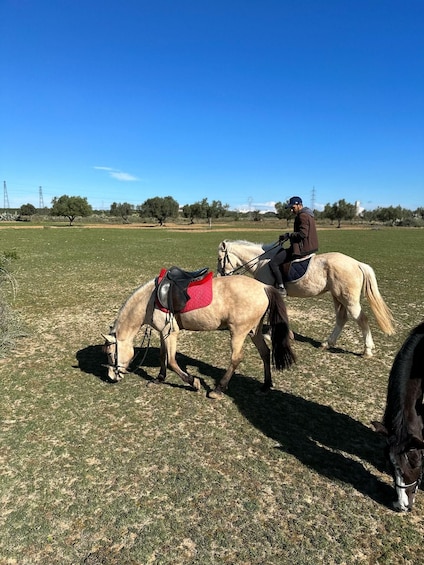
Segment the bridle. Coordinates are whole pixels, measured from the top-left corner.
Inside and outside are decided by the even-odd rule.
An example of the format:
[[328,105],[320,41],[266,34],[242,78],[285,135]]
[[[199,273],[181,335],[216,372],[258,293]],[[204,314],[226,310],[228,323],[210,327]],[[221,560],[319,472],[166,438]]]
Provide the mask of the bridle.
[[[230,258],[228,249],[226,246],[224,252],[224,256],[222,260],[222,267],[218,268],[219,275],[224,276],[228,276],[236,274],[244,274],[248,272],[250,267],[251,267],[257,263],[263,258],[272,250],[279,246],[281,242],[277,242],[270,247],[270,248],[259,255],[254,257],[248,261],[237,267],[234,266]],[[233,270],[226,272],[226,267],[228,263]]]
[[[114,338],[114,342],[110,341],[107,344],[108,347],[114,346],[114,351],[108,351],[107,355],[112,360],[105,365],[102,365],[109,369],[110,368],[113,370],[116,380],[120,380],[122,378],[121,375],[129,372],[127,367],[123,365],[120,365],[118,361],[119,357],[118,352],[118,341],[116,338],[116,333],[109,334]],[[147,343],[143,357],[141,361],[137,365],[137,367],[141,366],[144,362],[148,352],[150,345],[152,329],[147,325],[140,347],[142,349],[147,338]],[[139,354],[139,351],[136,356],[131,360],[132,364],[134,364]]]
[[[401,485],[396,482],[396,476],[395,474],[394,480],[394,484],[395,488],[404,489],[406,489],[414,487],[413,493],[414,495],[417,491],[419,487],[422,480],[423,472],[421,466],[421,471],[420,475],[417,480],[416,480],[411,483],[405,485]],[[409,465],[410,465],[408,454],[406,451],[403,455],[404,455]]]

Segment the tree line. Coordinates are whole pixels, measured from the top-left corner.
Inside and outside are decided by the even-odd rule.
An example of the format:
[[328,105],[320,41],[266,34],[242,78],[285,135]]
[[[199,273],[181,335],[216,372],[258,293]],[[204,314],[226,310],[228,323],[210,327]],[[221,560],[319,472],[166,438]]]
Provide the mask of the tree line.
[[[227,217],[235,218],[247,215],[255,221],[261,220],[263,215],[258,209],[243,214],[239,212],[229,210],[229,205],[215,199],[210,203],[206,197],[197,202],[180,207],[179,203],[171,196],[149,198],[139,205],[135,206],[126,202],[120,203],[115,202],[110,206],[109,215],[121,218],[124,223],[128,223],[132,216],[137,215],[142,218],[150,218],[155,220],[162,226],[167,220],[183,217],[193,223],[204,220],[211,222],[212,220]],[[313,210],[317,221],[337,222],[337,227],[341,226],[342,221],[349,221],[357,218],[365,222],[377,222],[395,225],[411,225],[415,223],[424,221],[424,207],[420,207],[413,211],[399,206],[379,207],[375,209],[358,211],[356,205],[342,199],[332,204],[327,202],[322,211]],[[77,217],[86,217],[96,213],[92,208],[85,197],[65,195],[53,198],[51,208],[47,210],[48,214],[57,217],[67,217],[71,226]],[[285,208],[286,203],[279,202],[275,203],[275,212],[267,212],[266,216],[273,216],[279,219],[290,221],[292,214],[290,210]],[[31,204],[24,204],[19,210],[20,219],[28,219],[37,213],[37,209]]]

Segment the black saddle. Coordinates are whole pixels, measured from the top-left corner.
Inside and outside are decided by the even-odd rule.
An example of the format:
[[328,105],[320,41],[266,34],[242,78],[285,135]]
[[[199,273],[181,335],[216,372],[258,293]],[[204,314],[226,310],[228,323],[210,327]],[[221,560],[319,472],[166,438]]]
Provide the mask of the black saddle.
[[188,287],[191,282],[202,280],[208,272],[208,267],[192,271],[187,271],[175,266],[168,269],[160,281],[156,278],[156,293],[157,299],[160,305],[174,314],[183,310],[190,297],[187,292]]

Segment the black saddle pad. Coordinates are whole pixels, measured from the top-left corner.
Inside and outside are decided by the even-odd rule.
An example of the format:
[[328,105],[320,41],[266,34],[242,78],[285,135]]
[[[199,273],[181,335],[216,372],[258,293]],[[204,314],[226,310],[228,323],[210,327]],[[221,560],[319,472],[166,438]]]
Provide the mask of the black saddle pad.
[[284,282],[295,282],[302,278],[306,273],[313,255],[312,255],[300,260],[292,261],[288,263],[284,264],[283,273],[283,278]]

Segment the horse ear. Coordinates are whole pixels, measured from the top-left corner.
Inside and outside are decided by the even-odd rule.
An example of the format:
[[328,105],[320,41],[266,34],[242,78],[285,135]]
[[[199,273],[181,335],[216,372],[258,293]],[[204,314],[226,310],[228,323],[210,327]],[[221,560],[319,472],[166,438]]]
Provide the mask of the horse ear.
[[377,421],[372,421],[371,423],[373,427],[374,427],[376,432],[387,437],[389,435],[387,430],[385,426],[381,423]]
[[116,337],[112,335],[108,334],[101,334],[102,336],[109,345],[111,344],[115,344],[116,342]]

